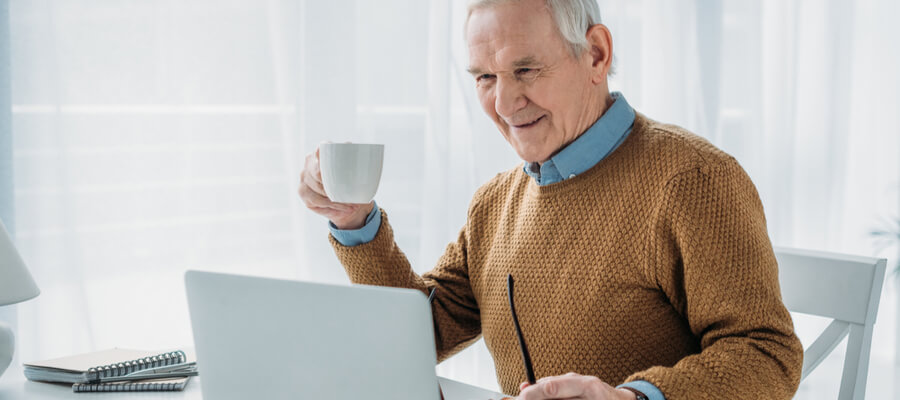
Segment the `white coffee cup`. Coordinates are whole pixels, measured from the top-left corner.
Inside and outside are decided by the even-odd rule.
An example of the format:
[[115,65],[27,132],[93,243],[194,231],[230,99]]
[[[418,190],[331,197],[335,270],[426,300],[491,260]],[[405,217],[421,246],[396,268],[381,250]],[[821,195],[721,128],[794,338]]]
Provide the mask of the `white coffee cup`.
[[383,166],[384,144],[328,143],[319,146],[319,160],[323,183],[326,194],[331,201],[339,203],[369,203],[374,197],[378,188]]

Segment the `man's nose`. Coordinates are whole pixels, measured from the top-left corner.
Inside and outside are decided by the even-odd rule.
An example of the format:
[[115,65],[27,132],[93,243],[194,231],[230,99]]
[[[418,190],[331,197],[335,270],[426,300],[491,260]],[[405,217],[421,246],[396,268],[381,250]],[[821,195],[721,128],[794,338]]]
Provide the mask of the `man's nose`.
[[521,89],[520,83],[515,80],[498,76],[495,88],[495,111],[502,117],[507,118],[512,117],[515,113],[523,108],[527,105],[527,100]]

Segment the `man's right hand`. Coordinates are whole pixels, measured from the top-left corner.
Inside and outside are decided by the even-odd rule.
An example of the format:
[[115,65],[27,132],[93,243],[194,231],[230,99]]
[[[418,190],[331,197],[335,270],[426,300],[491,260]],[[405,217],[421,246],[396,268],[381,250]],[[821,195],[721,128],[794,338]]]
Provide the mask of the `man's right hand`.
[[368,215],[374,207],[374,202],[363,204],[335,203],[328,198],[323,186],[319,161],[319,147],[316,151],[307,155],[300,179],[299,196],[310,210],[329,219],[338,229],[349,230],[362,228],[365,224]]

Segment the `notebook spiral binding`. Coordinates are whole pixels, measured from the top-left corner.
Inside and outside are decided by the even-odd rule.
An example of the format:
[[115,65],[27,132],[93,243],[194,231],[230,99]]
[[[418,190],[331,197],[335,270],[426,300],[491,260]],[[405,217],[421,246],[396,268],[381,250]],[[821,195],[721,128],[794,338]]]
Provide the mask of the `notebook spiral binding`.
[[186,362],[186,356],[183,351],[179,350],[145,358],[91,368],[87,372],[89,381],[99,380],[101,378],[106,378],[122,376],[149,368],[153,368],[183,363]]
[[121,392],[144,391],[175,391],[182,390],[187,382],[114,382],[116,383],[96,384],[82,384],[78,383],[73,385],[73,392]]

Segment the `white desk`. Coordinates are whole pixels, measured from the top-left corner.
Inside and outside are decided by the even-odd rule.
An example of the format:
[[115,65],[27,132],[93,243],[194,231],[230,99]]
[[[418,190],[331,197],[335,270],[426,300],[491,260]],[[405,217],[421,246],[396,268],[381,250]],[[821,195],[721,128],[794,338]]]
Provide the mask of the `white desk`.
[[[192,377],[184,391],[176,392],[133,392],[111,393],[74,393],[69,385],[60,385],[44,383],[32,382],[25,379],[21,366],[11,366],[0,378],[0,399],[5,400],[53,400],[66,399],[95,400],[99,399],[106,400],[131,399],[202,400],[200,385],[200,377]],[[447,400],[475,400],[500,399],[503,395],[480,388],[444,378],[439,378],[443,392]]]

